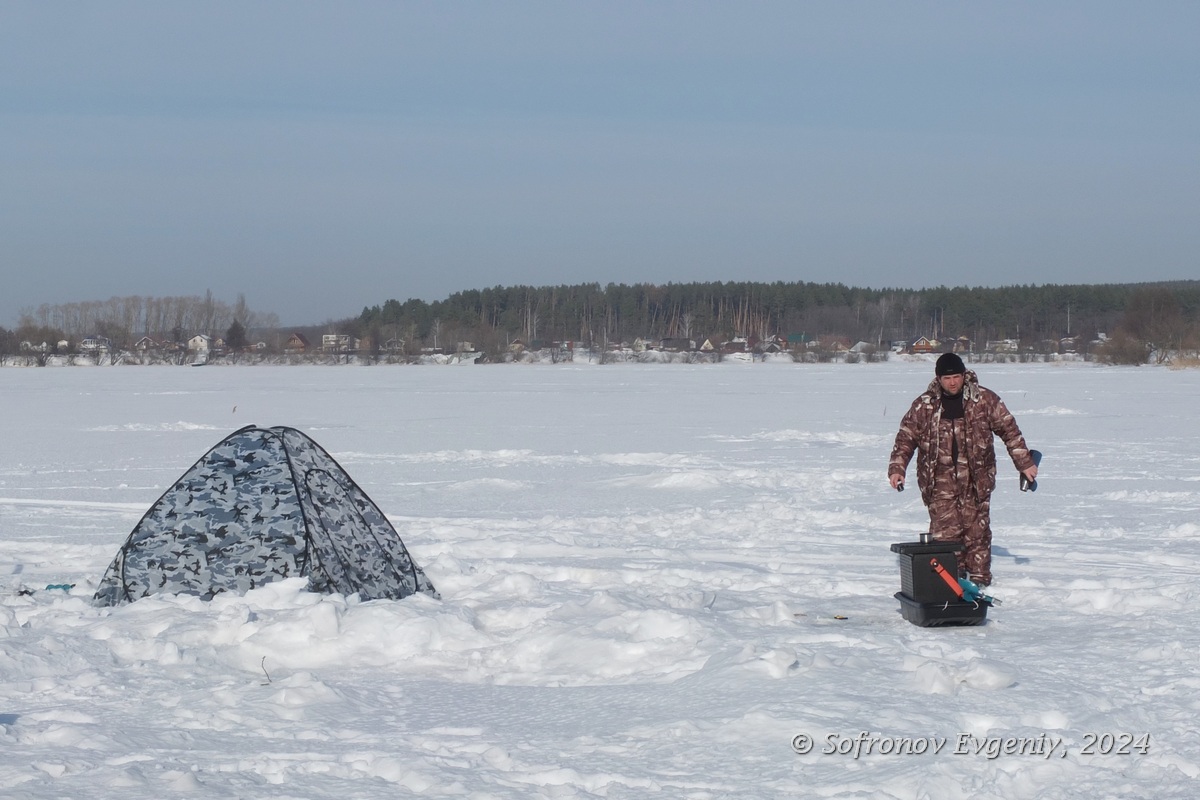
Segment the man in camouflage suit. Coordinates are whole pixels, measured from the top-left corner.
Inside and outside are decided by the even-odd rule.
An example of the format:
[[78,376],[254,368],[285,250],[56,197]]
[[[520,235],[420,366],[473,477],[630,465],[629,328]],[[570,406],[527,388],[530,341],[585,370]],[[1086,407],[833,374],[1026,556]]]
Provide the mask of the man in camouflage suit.
[[967,370],[959,356],[946,352],[936,362],[934,382],[914,402],[902,420],[890,458],[888,474],[892,488],[901,489],[911,456],[916,452],[918,486],[930,516],[930,533],[934,539],[962,542],[964,546],[959,565],[973,582],[983,586],[991,584],[990,498],[996,483],[996,461],[992,435],[1001,437],[1016,468],[1032,482],[1038,471],[1015,419],[997,394],[979,385],[976,373]]

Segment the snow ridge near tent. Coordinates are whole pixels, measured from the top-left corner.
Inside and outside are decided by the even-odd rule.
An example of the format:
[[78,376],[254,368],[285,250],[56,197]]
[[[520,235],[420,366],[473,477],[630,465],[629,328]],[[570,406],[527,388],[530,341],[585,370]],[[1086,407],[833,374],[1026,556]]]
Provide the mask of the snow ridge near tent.
[[1038,409],[1029,409],[1023,412],[1024,415],[1077,415],[1083,413],[1078,410],[1056,406],[1049,406],[1049,407]]
[[788,429],[776,431],[760,432],[744,438],[728,437],[718,437],[727,441],[765,441],[788,442],[806,442],[822,444],[851,446],[877,444],[881,441],[881,437],[849,431],[826,431],[816,432],[812,431]]
[[[996,595],[1005,601],[981,628],[921,629],[904,622],[892,597],[900,582],[890,542],[915,540],[926,522],[916,491],[890,492],[883,473],[900,410],[928,383],[929,364],[544,367],[524,369],[352,368],[5,370],[0,473],[0,782],[6,798],[115,797],[344,798],[418,795],[449,798],[1004,797],[1192,797],[1200,766],[1197,600],[1200,593],[1200,433],[1194,424],[1200,371],[981,364],[980,380],[1006,398],[1032,444],[1046,454],[1037,493],[1022,493],[1004,458],[994,506]],[[112,553],[154,499],[223,432],[251,421],[320,432],[320,441],[380,507],[443,595],[387,602],[309,593],[298,578],[211,600],[161,594],[113,609],[96,609],[89,598]],[[940,753],[879,753],[901,741],[945,744]],[[1059,743],[1053,753],[1004,754],[1005,742]],[[1121,754],[1110,751],[1124,734],[1147,746]],[[795,737],[810,736],[812,753],[793,752]],[[1087,414],[1029,413],[1085,405]]]
[[178,421],[173,423],[156,423],[152,424],[142,423],[129,423],[117,426],[111,425],[101,425],[86,429],[91,431],[100,432],[132,431],[138,432],[157,431],[167,432],[172,431],[211,430],[220,430],[217,426]]

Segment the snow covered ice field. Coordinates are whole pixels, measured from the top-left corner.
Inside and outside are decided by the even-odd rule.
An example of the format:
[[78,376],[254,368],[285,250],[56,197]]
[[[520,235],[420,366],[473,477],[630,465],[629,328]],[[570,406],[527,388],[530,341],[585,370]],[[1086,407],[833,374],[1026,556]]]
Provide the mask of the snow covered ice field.
[[[927,519],[917,491],[890,492],[885,466],[899,418],[933,375],[931,362],[863,365],[780,364],[420,367],[0,368],[0,796],[7,798],[720,798],[1195,797],[1200,783],[1200,625],[1196,619],[1200,546],[1200,371],[1056,364],[978,366],[981,383],[999,392],[1044,460],[1037,493],[1019,493],[1017,475],[1001,448],[999,486],[993,501],[995,595],[1004,601],[981,627],[919,629],[900,617],[895,542],[916,540]],[[211,601],[161,595],[111,610],[89,604],[96,582],[140,516],[176,478],[227,433],[247,424],[296,426],[326,448],[386,513],[443,597],[371,602],[305,593],[302,578]],[[793,752],[796,736],[810,736],[811,753]]]

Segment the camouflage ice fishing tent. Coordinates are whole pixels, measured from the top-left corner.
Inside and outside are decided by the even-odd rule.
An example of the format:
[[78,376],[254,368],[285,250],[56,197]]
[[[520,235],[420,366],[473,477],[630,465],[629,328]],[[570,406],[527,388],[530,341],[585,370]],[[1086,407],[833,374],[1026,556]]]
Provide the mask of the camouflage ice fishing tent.
[[249,425],[222,440],[175,482],[144,515],[109,566],[94,597],[99,605],[116,605],[160,592],[192,594],[207,598],[224,591],[242,592],[285,577],[307,575],[312,591],[360,595],[361,599],[402,598],[419,591],[437,597],[434,587],[411,557],[388,519],[326,451],[298,430],[286,427],[261,428]]

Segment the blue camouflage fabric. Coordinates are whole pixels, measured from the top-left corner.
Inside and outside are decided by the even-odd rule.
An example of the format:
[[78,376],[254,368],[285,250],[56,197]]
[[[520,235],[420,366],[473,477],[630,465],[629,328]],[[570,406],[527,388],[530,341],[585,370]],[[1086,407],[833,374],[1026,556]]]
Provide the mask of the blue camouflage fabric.
[[363,599],[400,599],[419,591],[437,597],[435,588],[411,557],[389,520],[324,449],[300,431],[286,427],[261,428],[248,425],[217,444],[160,497],[137,524],[107,570],[93,599],[100,605],[116,605],[160,592],[198,595],[206,599],[226,590],[240,593],[288,576],[308,576],[311,591],[358,595]]

